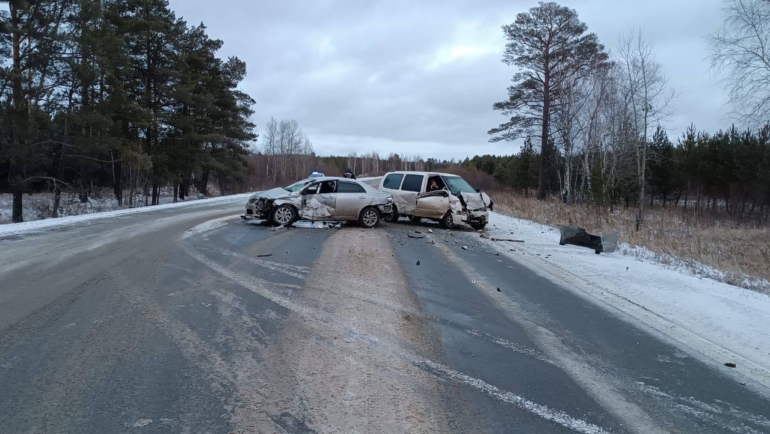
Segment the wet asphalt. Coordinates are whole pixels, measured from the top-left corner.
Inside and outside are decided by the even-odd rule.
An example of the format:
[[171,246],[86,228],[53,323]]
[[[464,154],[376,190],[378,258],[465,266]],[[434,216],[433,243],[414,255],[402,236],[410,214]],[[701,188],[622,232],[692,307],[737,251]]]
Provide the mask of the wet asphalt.
[[[0,239],[0,433],[146,433],[317,432],[313,421],[274,406],[263,408],[243,402],[244,382],[254,381],[247,372],[258,372],[286,334],[291,303],[302,299],[313,269],[324,266],[322,251],[337,231],[362,231],[354,226],[335,229],[296,228],[279,230],[238,220],[241,203],[235,202],[122,217]],[[600,306],[480,243],[475,231],[445,231],[426,224],[392,223],[373,231],[383,231],[401,266],[401,272],[420,309],[407,314],[422,317],[437,360],[444,368],[414,363],[440,385],[441,395],[435,411],[449,432],[642,432],[743,433],[770,432],[770,393],[715,363],[710,363],[606,306]],[[272,430],[252,428],[235,420],[236,409],[265,413],[276,423]],[[221,218],[222,224],[210,230],[188,232],[198,224]],[[259,280],[267,293],[242,282],[245,275]],[[327,306],[306,305],[320,314],[334,312]],[[417,229],[425,238],[407,237]],[[253,387],[270,389],[269,384],[260,383]],[[385,408],[393,403],[370,403]]]

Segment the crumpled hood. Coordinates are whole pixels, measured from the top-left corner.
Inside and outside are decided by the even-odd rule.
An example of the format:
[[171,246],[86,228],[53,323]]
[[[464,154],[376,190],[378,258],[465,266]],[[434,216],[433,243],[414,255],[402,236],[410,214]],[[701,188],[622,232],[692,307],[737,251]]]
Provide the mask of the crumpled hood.
[[481,193],[460,193],[464,202],[466,205],[467,209],[471,211],[475,210],[486,209],[489,205],[484,199],[485,194]]
[[276,199],[286,197],[292,195],[288,191],[283,188],[278,187],[272,189],[256,193],[251,197],[255,198]]

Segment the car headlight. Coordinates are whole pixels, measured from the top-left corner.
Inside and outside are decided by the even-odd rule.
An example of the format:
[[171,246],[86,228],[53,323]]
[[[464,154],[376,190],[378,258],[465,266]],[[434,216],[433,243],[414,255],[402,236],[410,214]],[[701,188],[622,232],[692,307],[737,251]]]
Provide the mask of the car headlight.
[[393,203],[393,199],[392,197],[388,197],[386,202],[387,204],[391,204]]

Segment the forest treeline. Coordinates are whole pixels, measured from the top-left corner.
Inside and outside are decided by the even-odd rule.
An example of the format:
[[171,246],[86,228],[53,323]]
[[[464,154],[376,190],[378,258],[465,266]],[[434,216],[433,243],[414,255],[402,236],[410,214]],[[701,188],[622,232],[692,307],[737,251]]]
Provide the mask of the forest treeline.
[[223,60],[217,54],[224,42],[209,37],[203,24],[191,25],[174,15],[166,0],[66,0],[0,1],[0,181],[0,191],[13,193],[13,222],[23,221],[22,206],[24,192],[54,191],[53,217],[56,216],[62,190],[87,195],[92,188],[112,187],[119,204],[133,206],[137,196],[149,197],[151,204],[157,204],[161,186],[173,184],[182,197],[193,183],[204,193],[213,176],[222,186],[234,185],[245,177],[250,144],[256,140],[255,127],[251,121],[253,98],[237,89],[246,76],[246,64],[235,56]]
[[[711,134],[691,126],[673,143],[662,128],[657,128],[648,144],[649,159],[645,169],[646,197],[649,205],[678,206],[699,213],[725,213],[738,218],[767,222],[770,211],[770,124],[759,130],[740,130],[735,127]],[[639,198],[639,187],[636,163],[629,153],[606,153],[584,150],[574,155],[569,161],[562,156],[557,156],[558,176],[570,175],[569,179],[562,179],[553,187],[558,188],[563,183],[570,183],[572,194],[569,200],[605,206],[619,205],[627,207],[636,205]],[[480,170],[494,177],[497,182],[527,195],[538,190],[540,156],[527,141],[519,153],[508,156],[477,156],[463,162],[464,167]],[[562,191],[562,200],[568,200],[566,191]],[[612,164],[614,172],[607,170]]]

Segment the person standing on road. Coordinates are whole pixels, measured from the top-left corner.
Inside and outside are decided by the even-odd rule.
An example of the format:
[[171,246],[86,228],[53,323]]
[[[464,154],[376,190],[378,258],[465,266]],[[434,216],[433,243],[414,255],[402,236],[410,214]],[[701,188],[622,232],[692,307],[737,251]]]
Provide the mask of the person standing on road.
[[343,175],[345,178],[352,179],[357,179],[350,168],[346,168],[343,174]]

